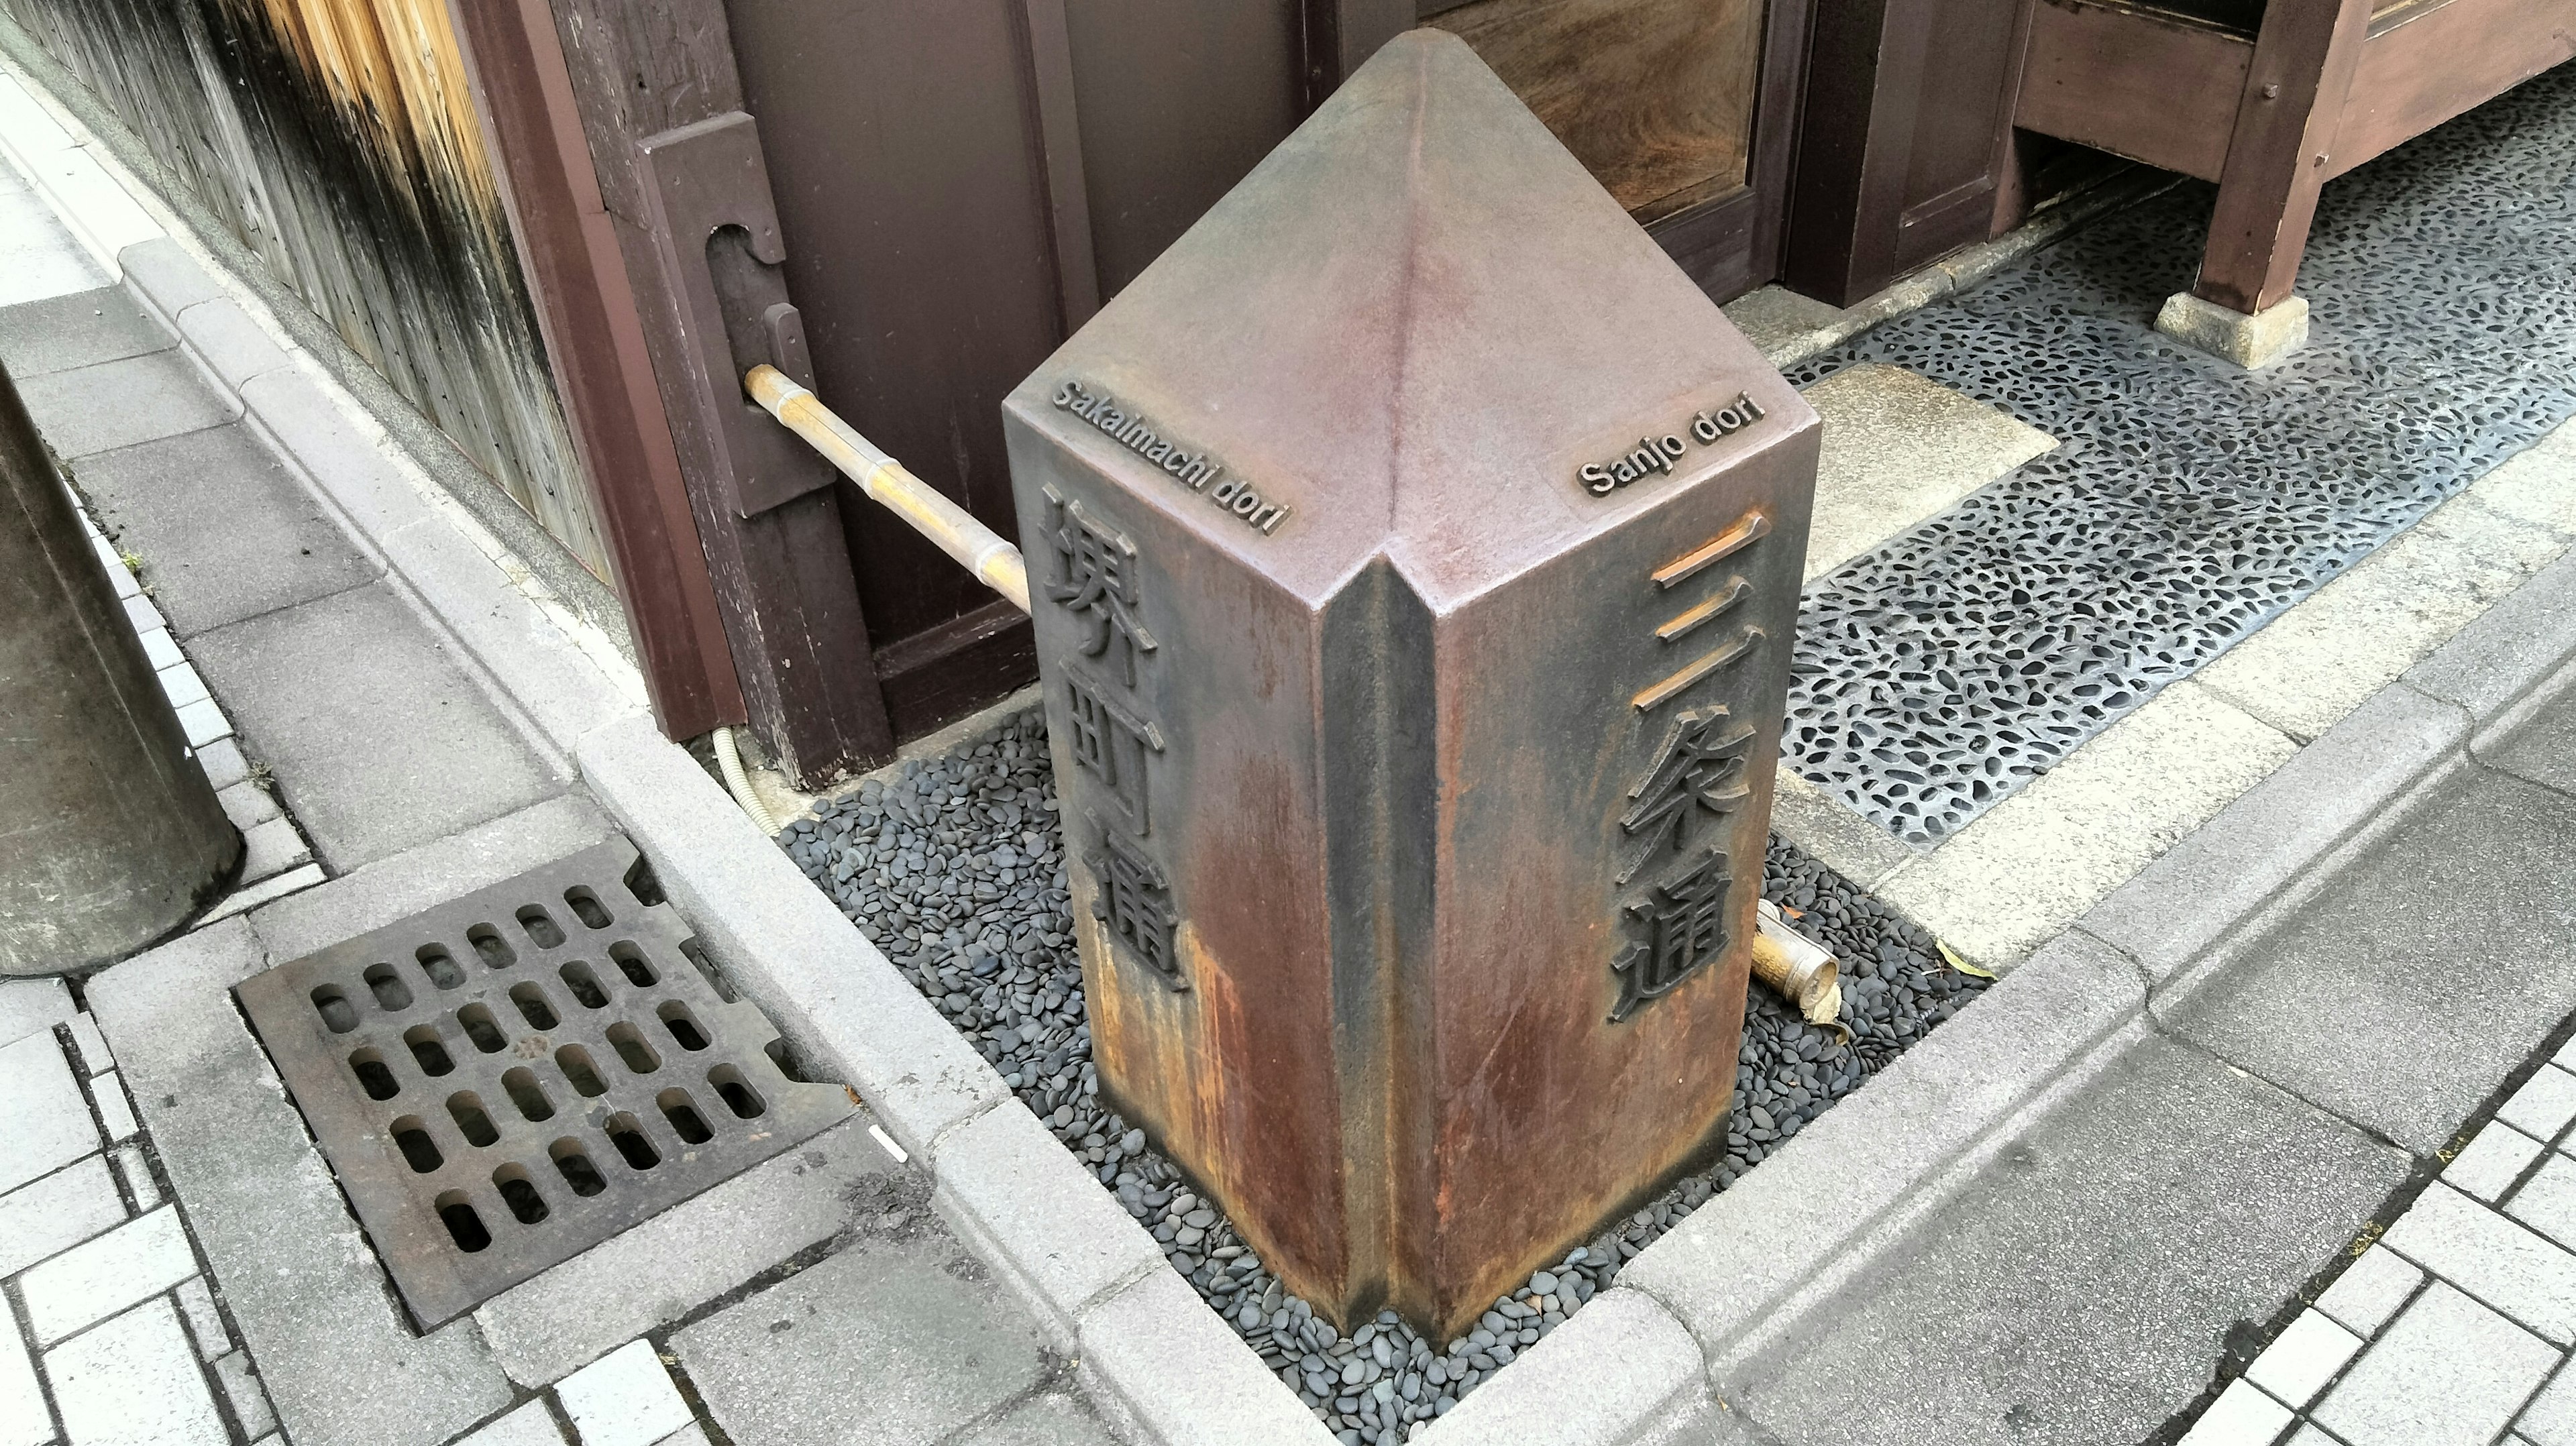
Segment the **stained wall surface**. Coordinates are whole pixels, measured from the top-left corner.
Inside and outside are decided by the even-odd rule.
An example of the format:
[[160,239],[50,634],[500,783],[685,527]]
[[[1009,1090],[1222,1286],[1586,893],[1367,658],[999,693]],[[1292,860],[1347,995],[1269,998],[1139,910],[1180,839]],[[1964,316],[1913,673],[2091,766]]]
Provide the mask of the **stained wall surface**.
[[593,572],[606,578],[610,567],[560,410],[547,359],[444,0],[0,0],[7,12],[142,137],[160,163],[315,311]]

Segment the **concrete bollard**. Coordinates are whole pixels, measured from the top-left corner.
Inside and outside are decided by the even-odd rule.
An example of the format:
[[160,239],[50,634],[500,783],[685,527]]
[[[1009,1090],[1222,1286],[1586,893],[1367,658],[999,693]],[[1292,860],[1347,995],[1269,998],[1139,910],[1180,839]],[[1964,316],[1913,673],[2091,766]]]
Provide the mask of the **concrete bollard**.
[[184,732],[13,383],[0,373],[0,975],[59,973],[106,963],[139,951],[195,914],[238,867],[243,845],[187,744]]

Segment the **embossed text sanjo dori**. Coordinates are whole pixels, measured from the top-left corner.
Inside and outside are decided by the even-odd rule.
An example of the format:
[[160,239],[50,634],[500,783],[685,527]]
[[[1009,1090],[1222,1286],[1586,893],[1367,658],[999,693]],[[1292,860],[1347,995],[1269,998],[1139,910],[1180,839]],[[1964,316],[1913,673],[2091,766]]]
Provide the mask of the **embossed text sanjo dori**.
[[1061,382],[1051,399],[1052,404],[1086,420],[1141,457],[1264,534],[1274,534],[1291,510],[1285,505],[1263,499],[1247,479],[1230,476],[1204,452],[1190,453],[1183,444],[1160,432],[1153,422],[1076,380]]
[[[1659,437],[1640,437],[1635,448],[1619,457],[1583,465],[1577,474],[1580,484],[1594,495],[1606,495],[1647,475],[1672,473],[1689,447],[1681,433],[1669,433]],[[1720,408],[1700,410],[1685,429],[1701,445],[1712,444],[1766,415],[1748,394],[1740,393],[1733,403]]]

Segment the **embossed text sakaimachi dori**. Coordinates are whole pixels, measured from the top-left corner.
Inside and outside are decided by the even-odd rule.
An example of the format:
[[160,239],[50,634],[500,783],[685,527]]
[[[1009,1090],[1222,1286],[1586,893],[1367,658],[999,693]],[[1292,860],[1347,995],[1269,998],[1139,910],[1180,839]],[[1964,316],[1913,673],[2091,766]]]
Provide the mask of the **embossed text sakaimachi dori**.
[[[1607,461],[1584,464],[1578,474],[1578,481],[1588,492],[1604,496],[1649,474],[1671,474],[1688,448],[1680,432],[1657,437],[1641,437],[1633,450]],[[1733,403],[1721,408],[1700,410],[1687,427],[1690,437],[1707,446],[1765,416],[1748,394],[1740,393]]]
[[1162,433],[1152,421],[1116,403],[1114,399],[1075,380],[1062,381],[1051,398],[1053,405],[1085,420],[1198,493],[1267,536],[1273,534],[1291,511],[1286,505],[1263,499],[1247,479],[1225,476],[1225,469],[1203,452],[1190,453],[1183,444]]

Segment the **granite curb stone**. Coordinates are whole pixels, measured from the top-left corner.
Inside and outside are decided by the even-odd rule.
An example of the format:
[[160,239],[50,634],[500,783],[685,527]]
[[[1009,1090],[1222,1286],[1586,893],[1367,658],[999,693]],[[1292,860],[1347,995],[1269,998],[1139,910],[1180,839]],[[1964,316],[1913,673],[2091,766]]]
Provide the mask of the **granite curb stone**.
[[222,386],[236,394],[253,378],[291,363],[289,355],[240,305],[229,297],[217,297],[192,304],[178,314],[178,332]]
[[2077,926],[2131,957],[2159,989],[2336,849],[2442,769],[2467,737],[2467,721],[2458,708],[2400,683],[2389,685],[2082,916]]
[[630,1340],[660,1328],[847,1227],[869,1193],[862,1182],[887,1172],[891,1164],[867,1134],[865,1118],[854,1118],[664,1211],[477,1306],[471,1314],[500,1366],[519,1384],[533,1388],[562,1379]]
[[1596,1297],[1490,1381],[1480,1386],[1417,1438],[1427,1446],[1466,1446],[1505,1441],[1545,1441],[1554,1446],[1629,1446],[1684,1418],[1713,1412],[1702,1356],[1688,1328],[1660,1305],[1640,1291],[1616,1286]]
[[528,596],[513,586],[499,565],[446,519],[432,517],[374,538],[390,566],[415,592],[422,607],[453,634],[465,650],[494,681],[501,696],[521,711],[555,751],[568,759],[583,735],[623,717],[645,715],[644,702],[622,691]]
[[277,452],[303,473],[315,492],[332,500],[356,531],[372,541],[413,523],[436,518],[431,504],[382,451],[373,437],[356,427],[321,384],[298,367],[282,367],[251,378],[239,389],[246,419]]
[[66,987],[58,977],[41,976],[20,978],[0,978],[0,1046],[12,1043],[27,1034],[46,1029],[77,1012]]
[[112,277],[120,272],[120,254],[126,247],[166,235],[162,228],[86,145],[77,144],[26,158],[25,170],[37,189],[51,201],[64,225]]
[[1059,1349],[1073,1348],[1081,1315],[1103,1297],[1161,1265],[1164,1255],[1152,1236],[1103,1189],[1022,1102],[1013,1098],[946,1133],[933,1144],[930,1161],[938,1185],[932,1203],[988,1262],[997,1266],[1036,1313]]
[[2410,667],[2400,679],[2405,685],[2461,706],[2480,730],[2497,721],[2514,705],[2568,665],[2576,653],[2576,552],[2570,552],[2541,570],[2462,629],[2432,655]]
[[664,888],[744,994],[761,1004],[793,1046],[816,1060],[816,1073],[851,1084],[905,1151],[925,1154],[941,1134],[1011,1099],[1000,1076],[761,832],[685,751],[663,739],[650,719],[634,715],[584,735],[576,751],[584,781],[654,865]]
[[1821,1116],[1757,1169],[1714,1198],[1623,1267],[1618,1283],[1649,1295],[1683,1322],[1712,1361],[1729,1352],[1759,1321],[1893,1208],[1925,1208],[1928,1185],[1965,1152],[2140,1012],[2145,987],[2129,962],[2088,936],[2071,931],[2043,947],[1978,1002],[1899,1056],[1850,1102]]
[[125,283],[141,297],[174,333],[179,331],[177,319],[185,310],[202,302],[225,298],[226,293],[178,242],[166,235],[128,245],[118,256]]
[[0,75],[0,143],[23,168],[33,158],[58,150],[71,148],[77,143],[52,114],[15,75]]
[[1160,1266],[1091,1310],[1081,1321],[1079,1374],[1094,1400],[1132,1440],[1199,1446],[1330,1446],[1334,1439],[1322,1422],[1266,1369],[1251,1347],[1206,1308],[1191,1285],[1169,1266]]

